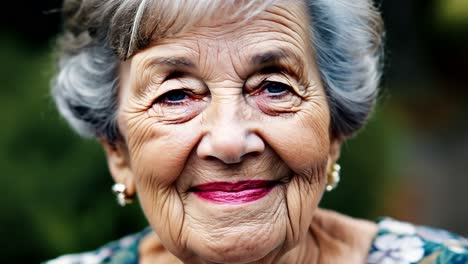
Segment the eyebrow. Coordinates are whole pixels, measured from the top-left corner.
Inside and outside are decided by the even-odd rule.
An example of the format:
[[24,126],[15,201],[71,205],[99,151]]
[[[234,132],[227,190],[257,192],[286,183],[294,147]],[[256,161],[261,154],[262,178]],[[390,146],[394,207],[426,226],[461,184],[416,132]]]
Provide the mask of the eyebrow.
[[[291,67],[284,67],[285,70],[296,77],[300,77],[301,73],[296,70],[304,68],[304,62],[302,58],[288,49],[281,48],[277,49],[255,54],[250,59],[250,63],[253,68],[262,68],[270,66],[281,66],[282,62],[292,60],[292,65],[288,65]],[[171,69],[182,69],[194,71],[197,67],[193,61],[186,57],[180,56],[182,57],[158,57],[150,59],[145,63],[143,68],[148,69],[163,67]],[[146,90],[144,86],[146,86],[141,84],[136,86],[141,88],[137,90],[137,94],[142,94]],[[147,78],[140,78],[143,80],[147,80]]]
[[181,67],[186,68],[195,68],[195,64],[189,59],[185,57],[159,57],[157,58],[151,59],[148,64],[148,65],[153,66],[165,66],[173,68]]
[[260,65],[273,63],[278,61],[287,57],[287,54],[282,50],[276,50],[274,51],[268,51],[264,53],[256,54],[251,58],[251,64],[256,65]]
[[[251,57],[250,62],[253,67],[256,68],[272,66],[286,66],[285,69],[289,73],[294,75],[299,78],[302,76],[301,72],[304,68],[305,64],[305,60],[295,53],[287,49],[281,48],[256,54]],[[286,61],[286,63],[280,63]]]
[[156,69],[164,68],[168,71],[179,70],[193,70],[196,68],[195,63],[188,58],[183,56],[179,57],[157,57],[148,59],[144,61],[141,67],[143,69],[138,81],[135,85],[137,94],[140,95],[144,94],[148,90],[147,84],[151,78],[153,74],[153,70]]
[[294,59],[299,60],[299,57],[291,51],[290,50],[282,49],[276,49],[278,50],[274,50],[261,53],[253,55],[251,58],[251,64],[255,65],[255,66],[259,65],[260,66],[266,64],[271,64],[276,63],[281,60],[288,59]]

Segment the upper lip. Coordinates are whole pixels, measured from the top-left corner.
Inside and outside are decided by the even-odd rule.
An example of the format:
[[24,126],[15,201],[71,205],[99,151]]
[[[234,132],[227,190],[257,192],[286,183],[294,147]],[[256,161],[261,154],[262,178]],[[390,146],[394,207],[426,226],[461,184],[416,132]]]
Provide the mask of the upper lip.
[[243,180],[245,181],[227,182],[211,182],[198,185],[191,187],[189,191],[198,192],[208,192],[212,191],[233,192],[238,192],[251,189],[268,188],[272,187],[278,183],[278,181],[264,180]]

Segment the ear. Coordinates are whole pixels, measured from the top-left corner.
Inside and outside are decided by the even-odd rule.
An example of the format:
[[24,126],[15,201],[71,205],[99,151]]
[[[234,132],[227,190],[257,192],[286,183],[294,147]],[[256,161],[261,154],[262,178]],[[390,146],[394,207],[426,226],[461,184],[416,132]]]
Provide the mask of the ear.
[[329,157],[327,166],[327,170],[329,171],[331,170],[333,165],[337,162],[340,156],[341,151],[341,147],[343,140],[341,139],[336,138],[331,140],[330,145]]
[[104,139],[101,139],[100,142],[106,154],[108,166],[110,172],[115,182],[124,184],[126,187],[126,191],[127,195],[132,196],[135,194],[135,188],[134,175],[131,169],[129,155],[127,147],[122,143],[113,144]]

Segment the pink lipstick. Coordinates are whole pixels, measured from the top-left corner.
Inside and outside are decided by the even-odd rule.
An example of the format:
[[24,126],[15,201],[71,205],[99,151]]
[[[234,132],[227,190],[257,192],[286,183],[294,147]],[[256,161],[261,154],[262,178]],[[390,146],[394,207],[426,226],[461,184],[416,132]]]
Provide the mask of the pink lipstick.
[[195,186],[190,189],[196,196],[207,201],[220,204],[240,204],[254,201],[262,198],[268,194],[278,183],[277,181],[255,180],[245,180],[247,181],[229,182],[215,182],[207,183]]

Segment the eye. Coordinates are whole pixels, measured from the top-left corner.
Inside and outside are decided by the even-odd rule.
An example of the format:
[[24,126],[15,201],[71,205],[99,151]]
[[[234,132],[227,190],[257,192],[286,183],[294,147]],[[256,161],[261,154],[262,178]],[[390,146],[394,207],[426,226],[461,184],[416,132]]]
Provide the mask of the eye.
[[265,81],[262,85],[263,90],[268,93],[276,95],[281,94],[290,90],[291,88],[291,87],[283,83],[274,81]]
[[172,90],[164,94],[158,98],[156,102],[158,102],[170,104],[175,104],[180,103],[189,98],[188,92],[184,90],[180,89],[176,90]]
[[285,114],[290,114],[295,112],[296,106],[300,104],[302,99],[300,95],[296,92],[294,81],[284,75],[282,76],[270,75],[272,76],[265,76],[269,79],[262,79],[266,77],[261,76],[261,80],[253,79],[251,84],[247,83],[246,88],[247,92],[251,86],[254,90],[247,98],[248,102],[265,114],[271,116],[277,116]]

